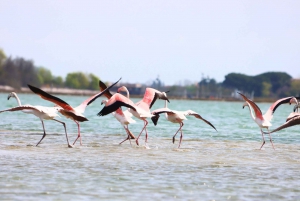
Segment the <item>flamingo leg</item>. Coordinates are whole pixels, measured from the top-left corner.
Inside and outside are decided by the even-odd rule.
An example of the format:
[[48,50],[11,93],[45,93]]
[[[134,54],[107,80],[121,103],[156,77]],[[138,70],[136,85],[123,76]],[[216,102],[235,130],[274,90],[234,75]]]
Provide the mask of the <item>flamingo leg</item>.
[[146,119],[145,122],[146,120],[145,131],[146,135],[145,136],[145,144],[147,144],[148,136],[148,134],[146,126],[148,125],[148,121]]
[[131,144],[131,140],[129,139],[131,139],[130,132],[127,126],[126,128],[124,125],[124,128],[127,134],[128,135],[126,139],[119,143],[119,145],[128,140],[130,141],[130,145]]
[[274,150],[275,150],[272,140],[270,132],[268,128],[267,128],[270,140],[271,143]]
[[263,142],[260,148],[260,151],[261,149],[265,143],[264,135],[262,129],[261,130],[261,131]]
[[173,142],[173,145],[175,141],[175,137],[179,131],[180,131],[182,126],[180,122],[180,126],[176,133],[174,134],[172,142]]
[[138,140],[143,131],[146,127],[148,123],[146,120],[142,120],[144,121],[144,126],[137,138],[136,140],[136,144],[139,145]]
[[78,126],[78,136],[74,142],[73,145],[75,145],[75,144],[79,137],[80,139],[80,145],[82,145],[81,137],[80,132],[80,126],[78,122],[74,120],[74,121]]
[[42,124],[44,133],[41,139],[36,145],[37,147],[39,145],[46,135],[45,128],[44,127],[44,123],[42,119],[41,120]]
[[69,149],[70,148],[72,148],[72,144],[71,146],[68,139],[67,130],[66,132],[66,127],[65,123],[55,119],[52,120],[56,121],[62,124],[63,124],[65,131],[67,141]]
[[181,126],[180,129],[181,133],[180,140],[178,148],[180,148],[181,143],[182,141],[183,135],[182,128],[184,124],[182,123],[184,122],[181,122]]

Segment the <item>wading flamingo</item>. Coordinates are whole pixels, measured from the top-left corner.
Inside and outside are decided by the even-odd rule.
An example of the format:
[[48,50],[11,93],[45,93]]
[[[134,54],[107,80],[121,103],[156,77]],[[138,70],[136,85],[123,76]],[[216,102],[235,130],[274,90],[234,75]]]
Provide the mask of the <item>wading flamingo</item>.
[[[122,111],[122,108],[120,107],[114,112],[112,112],[113,116],[119,121],[124,128],[128,136],[126,139],[119,143],[120,144],[121,144],[125,141],[129,139],[135,139],[135,137],[128,128],[128,125],[131,123],[135,123],[136,121],[130,117],[132,117],[132,115],[128,110]],[[108,87],[101,81],[99,81],[100,92],[106,89]],[[103,95],[108,99],[110,99],[113,95],[107,90]],[[108,100],[103,100],[102,103],[104,103],[106,105],[108,102]],[[127,98],[129,98],[128,96]],[[131,141],[130,142],[131,144]]]
[[[143,121],[144,122],[144,126],[138,136],[136,140],[136,144],[139,145],[139,144],[138,140],[144,130],[145,130],[146,135],[145,136],[145,143],[147,143],[148,135],[147,128],[146,128],[148,124],[147,117],[151,117],[154,115],[152,115],[150,110],[153,105],[157,99],[157,98],[160,99],[165,100],[169,102],[169,101],[166,94],[168,92],[161,92],[155,89],[151,88],[146,88],[143,99],[135,104],[137,107],[144,111],[147,115],[143,116],[140,115],[135,111],[129,108],[129,112],[131,113],[137,118]],[[128,89],[124,86],[123,86],[118,89],[118,92],[124,91],[126,92],[128,97],[129,97],[129,93]]]
[[191,110],[181,111],[170,110],[167,106],[167,101],[165,101],[165,107],[163,108],[157,109],[151,112],[154,116],[151,118],[155,126],[156,125],[160,116],[160,114],[165,113],[165,116],[167,120],[173,123],[179,123],[180,125],[180,126],[176,133],[174,134],[173,139],[173,145],[175,141],[175,137],[180,130],[181,133],[180,140],[178,148],[180,148],[183,136],[182,128],[184,124],[183,125],[183,121],[187,119],[186,116],[191,115],[199,119],[200,119],[212,127],[217,131],[216,129],[210,122],[203,118],[197,113]]
[[[297,125],[299,125],[300,123],[300,114],[298,110],[298,103],[299,105],[297,98],[293,98],[290,100],[290,104],[295,103],[294,112],[290,113],[290,114],[287,118],[286,123],[285,123],[277,128],[271,131],[270,134],[276,132],[285,128],[291,127]],[[296,110],[298,111],[295,112],[295,110]]]
[[121,77],[118,81],[113,84],[103,91],[98,93],[82,102],[80,105],[74,108],[64,101],[59,98],[52,95],[38,88],[28,85],[28,86],[31,90],[42,98],[46,100],[50,101],[60,106],[62,108],[58,111],[66,117],[71,119],[72,120],[77,124],[78,128],[78,135],[76,139],[73,144],[74,145],[78,139],[79,137],[80,139],[80,145],[82,145],[82,142],[80,132],[80,127],[79,122],[89,121],[88,120],[83,114],[85,110],[85,108],[99,97],[113,86],[118,83],[121,79]]
[[41,139],[36,145],[37,146],[39,145],[46,135],[44,124],[43,120],[53,120],[63,124],[65,131],[68,147],[72,147],[69,143],[68,137],[67,134],[66,127],[65,123],[54,118],[60,115],[57,114],[58,110],[59,112],[60,107],[50,107],[38,106],[34,106],[26,104],[27,105],[22,105],[20,100],[16,93],[15,92],[11,92],[8,96],[8,100],[12,97],[16,99],[18,103],[18,105],[19,106],[0,111],[0,113],[8,111],[12,112],[15,111],[21,111],[25,113],[32,114],[36,116],[41,120],[43,128],[44,133]]
[[[269,130],[269,128],[272,124],[270,122],[276,109],[282,104],[289,103],[292,98],[295,98],[293,97],[288,97],[280,99],[276,101],[272,104],[264,115],[262,113],[259,107],[251,100],[246,97],[246,96],[239,92],[236,92],[242,96],[242,97],[246,102],[245,104],[244,102],[243,108],[246,106],[250,107],[249,108],[250,114],[252,118],[257,124],[260,128],[262,136],[263,142],[260,148],[261,149],[265,143],[264,134],[264,133],[262,130],[262,128],[267,128],[270,140],[270,141],[274,150],[275,150],[272,140]],[[251,108],[254,110],[255,116],[254,115],[251,109]]]

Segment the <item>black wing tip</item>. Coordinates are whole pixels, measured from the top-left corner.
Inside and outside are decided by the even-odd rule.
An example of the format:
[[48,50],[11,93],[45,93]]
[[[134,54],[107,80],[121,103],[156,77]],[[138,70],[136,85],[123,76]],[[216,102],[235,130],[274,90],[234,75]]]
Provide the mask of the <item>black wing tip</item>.
[[154,115],[156,116],[151,117],[151,119],[154,125],[156,126],[159,118],[160,116],[157,114]]

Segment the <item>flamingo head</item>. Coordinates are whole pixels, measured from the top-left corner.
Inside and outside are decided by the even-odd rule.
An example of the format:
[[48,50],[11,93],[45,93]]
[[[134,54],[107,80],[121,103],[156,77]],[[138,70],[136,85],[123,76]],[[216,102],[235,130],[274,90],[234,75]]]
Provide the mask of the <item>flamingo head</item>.
[[168,91],[166,92],[162,92],[159,94],[159,98],[163,100],[168,100],[166,101],[170,102],[168,98],[167,99],[167,94],[166,93],[170,92]]
[[245,106],[248,106],[249,107],[248,103],[246,101],[243,105],[243,110]]
[[105,104],[109,101],[107,100],[102,100],[101,103],[102,104],[100,105]]
[[122,91],[127,91],[127,88],[124,86],[120,87],[119,87],[117,91],[118,93]]
[[296,103],[294,104],[298,105],[298,100],[294,97],[293,96],[290,100],[289,104],[292,105],[290,104]]
[[8,100],[12,97],[16,98],[16,93],[15,92],[11,92],[8,96],[7,98]]

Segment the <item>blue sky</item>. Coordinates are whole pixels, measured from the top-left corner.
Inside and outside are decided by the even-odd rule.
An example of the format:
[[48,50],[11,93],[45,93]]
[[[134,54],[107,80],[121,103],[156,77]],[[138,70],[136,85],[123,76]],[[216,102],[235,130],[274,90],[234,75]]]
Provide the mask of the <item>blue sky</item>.
[[166,84],[184,83],[188,80],[192,82],[199,81],[203,75],[215,79],[219,82],[223,81],[226,74],[233,72],[255,75],[269,71],[277,71],[286,72],[295,78],[300,78],[300,1],[253,0],[223,1],[207,0],[209,1],[169,0],[115,1],[87,0],[83,1],[67,0],[0,0],[0,46],[8,56],[16,57],[18,56],[33,60],[36,66],[42,66],[51,70],[54,75],[66,77],[67,73],[79,71],[94,74],[106,81],[114,81],[121,77],[123,82],[140,83],[146,83],[158,77]]

